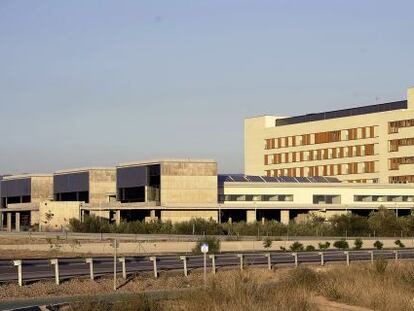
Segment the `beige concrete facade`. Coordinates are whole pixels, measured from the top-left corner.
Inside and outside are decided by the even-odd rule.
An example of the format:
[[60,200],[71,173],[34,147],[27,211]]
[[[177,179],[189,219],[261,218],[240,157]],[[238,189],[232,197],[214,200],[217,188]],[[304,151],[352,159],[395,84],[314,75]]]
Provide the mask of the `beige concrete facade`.
[[170,221],[173,223],[179,222],[188,221],[195,218],[201,218],[207,220],[213,220],[217,222],[218,220],[218,211],[216,210],[161,210],[161,220],[164,221]]
[[407,108],[388,111],[362,114],[344,117],[327,118],[322,120],[275,126],[277,121],[286,117],[266,116],[249,118],[245,120],[244,134],[245,174],[249,175],[288,176],[334,176],[344,181],[369,183],[374,182],[385,183],[414,182],[414,88],[409,88],[407,94]]
[[68,229],[70,219],[73,218],[77,219],[81,219],[81,212],[82,202],[73,202],[67,201],[65,202],[48,201],[39,203],[39,231],[60,231],[64,229]]

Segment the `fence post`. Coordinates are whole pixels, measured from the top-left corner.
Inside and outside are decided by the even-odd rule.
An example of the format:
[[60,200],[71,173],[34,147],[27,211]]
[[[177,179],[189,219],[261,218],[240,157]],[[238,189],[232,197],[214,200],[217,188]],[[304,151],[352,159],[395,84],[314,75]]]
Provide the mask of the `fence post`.
[[126,266],[125,257],[120,257],[119,260],[120,264],[121,262],[122,268],[122,275],[123,279],[126,279],[127,277],[126,270]]
[[154,277],[156,278],[158,277],[157,266],[157,258],[154,256],[153,256],[149,258],[153,263]]
[[51,259],[50,262],[51,265],[54,265],[55,275],[55,281],[56,285],[59,285],[60,284],[59,271],[59,260],[57,259]]
[[317,253],[320,255],[320,260],[321,266],[324,266],[325,263],[324,258],[324,253],[322,252]]
[[186,276],[188,276],[187,265],[187,257],[185,256],[180,256],[180,260],[184,261],[183,262],[184,276],[188,277]]
[[215,255],[209,255],[210,260],[211,258],[212,264],[212,273],[215,274],[216,274],[216,270],[215,259]]
[[22,269],[22,260],[14,260],[13,262],[14,266],[17,266],[18,279],[18,283],[20,287],[23,286],[23,282]]
[[243,270],[244,266],[244,255],[242,254],[237,254],[237,257],[241,258],[240,259],[240,270]]
[[299,265],[298,260],[298,255],[299,254],[295,253],[290,254],[294,257],[295,267],[298,267],[298,263]]
[[396,262],[398,259],[398,250],[394,250],[395,258]]
[[94,273],[93,258],[86,258],[85,260],[88,265],[89,263],[90,273],[90,279],[93,280],[94,280]]
[[265,257],[267,257],[268,261],[268,269],[270,270],[272,269],[271,258],[271,253],[267,253],[266,252]]
[[344,251],[344,253],[346,256],[346,260],[347,266],[350,266],[350,258],[349,251]]
[[372,251],[368,251],[368,253],[370,254],[371,260],[372,265],[374,262],[374,252]]

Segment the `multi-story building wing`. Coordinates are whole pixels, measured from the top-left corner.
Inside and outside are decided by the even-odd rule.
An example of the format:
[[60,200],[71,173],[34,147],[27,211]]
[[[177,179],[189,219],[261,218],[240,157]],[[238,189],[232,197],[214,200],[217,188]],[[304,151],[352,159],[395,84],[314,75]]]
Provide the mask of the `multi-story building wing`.
[[253,175],[305,177],[312,176],[334,176],[344,181],[368,183],[414,183],[414,88],[409,88],[407,94],[407,100],[362,107],[291,117],[263,116],[245,119],[245,174]]

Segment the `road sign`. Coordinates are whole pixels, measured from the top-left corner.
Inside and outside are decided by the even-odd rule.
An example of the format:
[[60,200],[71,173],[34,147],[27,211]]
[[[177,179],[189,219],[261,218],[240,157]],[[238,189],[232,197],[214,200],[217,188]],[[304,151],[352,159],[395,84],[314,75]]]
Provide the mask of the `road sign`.
[[208,253],[209,248],[207,243],[203,243],[202,245],[201,243],[201,252],[205,254]]

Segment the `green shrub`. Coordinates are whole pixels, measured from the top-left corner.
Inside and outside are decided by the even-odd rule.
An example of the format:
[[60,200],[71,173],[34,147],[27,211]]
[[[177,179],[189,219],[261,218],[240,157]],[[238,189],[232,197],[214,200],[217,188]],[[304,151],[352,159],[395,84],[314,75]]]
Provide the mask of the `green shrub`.
[[330,246],[330,242],[326,241],[328,242],[322,243],[318,243],[319,249],[321,250],[325,250],[329,248]]
[[397,240],[393,243],[395,243],[395,245],[401,248],[404,248],[406,246],[400,241],[402,240]]
[[373,244],[374,247],[379,250],[383,248],[383,243],[380,241],[375,241]]
[[347,241],[343,240],[337,240],[339,241],[335,241],[333,245],[335,248],[342,249],[348,249],[349,247],[349,245]]
[[266,250],[267,249],[271,248],[272,244],[272,240],[268,237],[267,236],[264,240],[263,238],[263,246]]
[[355,238],[354,245],[354,249],[356,250],[360,250],[362,247],[363,243],[362,239],[358,238],[356,240]]
[[303,251],[304,249],[304,248],[303,244],[297,241],[295,241],[295,242],[291,244],[289,248],[290,248],[290,250],[295,252],[298,251]]
[[201,251],[201,245],[205,243],[207,243],[209,247],[209,251],[208,253],[212,254],[219,253],[220,251],[220,241],[218,238],[211,236],[205,236],[197,241],[196,246],[193,248],[192,253],[197,255],[198,254],[202,254]]
[[307,245],[305,249],[305,251],[315,251],[315,247],[312,245]]

